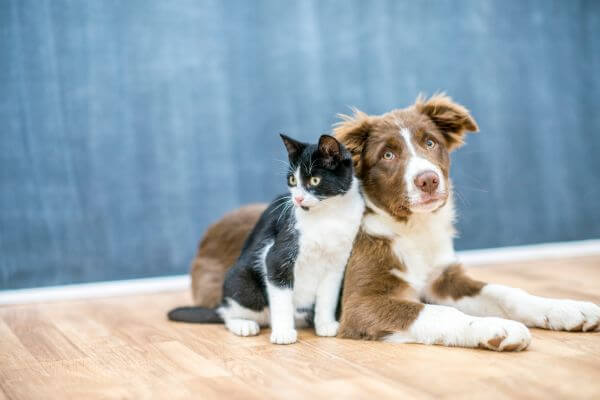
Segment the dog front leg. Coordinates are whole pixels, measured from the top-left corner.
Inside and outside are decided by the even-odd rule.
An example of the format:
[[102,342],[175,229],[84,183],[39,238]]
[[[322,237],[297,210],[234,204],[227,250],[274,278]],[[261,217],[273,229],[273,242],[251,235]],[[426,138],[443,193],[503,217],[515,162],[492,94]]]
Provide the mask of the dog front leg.
[[427,300],[433,303],[452,306],[470,315],[485,316],[496,316],[520,321],[528,326],[555,330],[578,331],[600,331],[600,307],[590,302],[561,299],[555,299],[536,296],[519,289],[497,284],[488,284],[474,280],[468,277],[460,265],[456,264],[448,267],[429,285],[426,295]]
[[479,347],[499,351],[517,351],[525,349],[530,344],[531,336],[527,327],[516,321],[492,317],[483,318],[467,315],[452,307],[417,303],[412,301],[381,297],[363,298],[351,302],[357,306],[351,310],[343,309],[340,336],[345,337],[379,339],[387,342],[433,344],[474,348]]

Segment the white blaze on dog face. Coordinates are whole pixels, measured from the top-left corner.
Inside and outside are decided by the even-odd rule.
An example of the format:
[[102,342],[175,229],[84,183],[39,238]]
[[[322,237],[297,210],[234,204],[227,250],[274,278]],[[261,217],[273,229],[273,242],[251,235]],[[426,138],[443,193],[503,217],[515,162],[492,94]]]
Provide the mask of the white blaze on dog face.
[[410,109],[397,111],[381,117],[373,123],[370,139],[367,143],[366,154],[363,158],[361,167],[363,187],[370,201],[379,208],[396,217],[403,217],[415,212],[431,212],[441,207],[448,199],[448,177],[449,161],[448,152],[443,136],[436,126],[426,117]]
[[[448,186],[446,179],[441,169],[434,161],[441,162],[435,155],[428,154],[421,149],[417,150],[418,143],[413,143],[414,138],[411,131],[399,122],[400,131],[400,135],[403,139],[406,146],[407,156],[404,168],[404,178],[407,197],[411,211],[416,212],[426,212],[434,210],[444,203],[447,197],[446,187]],[[441,144],[436,143],[430,138],[425,139],[425,149],[430,150]],[[420,186],[416,183],[426,186],[428,185],[436,187],[426,187]]]

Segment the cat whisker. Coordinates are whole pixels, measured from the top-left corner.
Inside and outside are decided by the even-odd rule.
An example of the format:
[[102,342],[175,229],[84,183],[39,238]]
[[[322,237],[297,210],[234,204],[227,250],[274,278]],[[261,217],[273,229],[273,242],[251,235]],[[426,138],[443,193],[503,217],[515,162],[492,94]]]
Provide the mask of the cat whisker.
[[278,159],[273,159],[276,161],[280,163],[285,167],[284,171],[282,171],[278,174],[283,175],[289,175],[294,173],[294,169],[292,165],[287,161],[282,160]]
[[273,202],[274,206],[276,203],[278,206],[282,204],[285,204],[287,200],[288,202],[290,199],[288,198],[286,199],[280,199]]
[[277,220],[277,222],[278,224],[280,220],[283,215],[287,213],[287,212],[293,205],[293,204],[290,200],[290,202],[283,203],[286,205],[280,214]]
[[313,160],[312,155],[311,153],[310,158],[309,164],[310,162],[309,169],[309,175],[312,175],[312,170],[314,166],[314,164],[316,160]]
[[284,201],[280,201],[280,204],[279,204],[270,211],[270,215],[271,214],[280,208],[285,206],[285,205],[289,203],[287,202],[291,203],[291,198],[285,198],[280,200],[286,200]]
[[291,200],[291,195],[286,195],[282,197],[273,201],[272,203],[275,204],[280,203],[284,203],[286,201]]
[[291,194],[283,194],[285,195],[281,195],[281,196],[279,199],[273,200],[277,202],[282,200],[289,199],[291,198]]

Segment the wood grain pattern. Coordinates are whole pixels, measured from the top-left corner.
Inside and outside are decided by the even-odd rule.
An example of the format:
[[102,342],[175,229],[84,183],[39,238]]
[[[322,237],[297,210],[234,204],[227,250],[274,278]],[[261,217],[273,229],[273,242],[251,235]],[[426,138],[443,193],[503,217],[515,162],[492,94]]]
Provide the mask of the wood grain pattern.
[[[166,320],[165,313],[171,307],[189,302],[189,293],[177,292],[142,296],[0,307],[0,399],[165,399],[248,399],[425,398],[600,398],[600,334],[555,332],[534,329],[532,346],[524,353],[496,353],[488,351],[407,344],[403,345],[316,337],[311,330],[301,330],[299,343],[289,346],[276,346],[269,343],[266,329],[258,337],[240,338],[226,332],[222,325],[198,325],[173,323]],[[574,258],[485,267],[469,270],[475,278],[522,287],[536,294],[590,300],[600,303],[600,257]]]

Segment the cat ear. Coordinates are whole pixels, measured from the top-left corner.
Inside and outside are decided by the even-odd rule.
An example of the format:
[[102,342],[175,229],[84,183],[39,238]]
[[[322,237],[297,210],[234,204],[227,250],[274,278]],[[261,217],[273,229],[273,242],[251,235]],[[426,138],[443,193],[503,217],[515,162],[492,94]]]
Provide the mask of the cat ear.
[[280,135],[286,147],[290,160],[295,159],[302,151],[305,148],[306,144],[295,140],[285,135],[280,133]]
[[455,102],[448,96],[443,93],[439,93],[426,100],[422,95],[418,97],[415,103],[416,110],[429,117],[442,133],[448,145],[448,149],[451,151],[461,146],[464,142],[464,137],[466,132],[475,132],[479,130],[477,124],[465,107]]
[[323,155],[325,164],[328,167],[334,167],[336,163],[342,159],[342,150],[341,145],[333,136],[327,135],[322,135],[319,140],[318,146],[319,152]]

